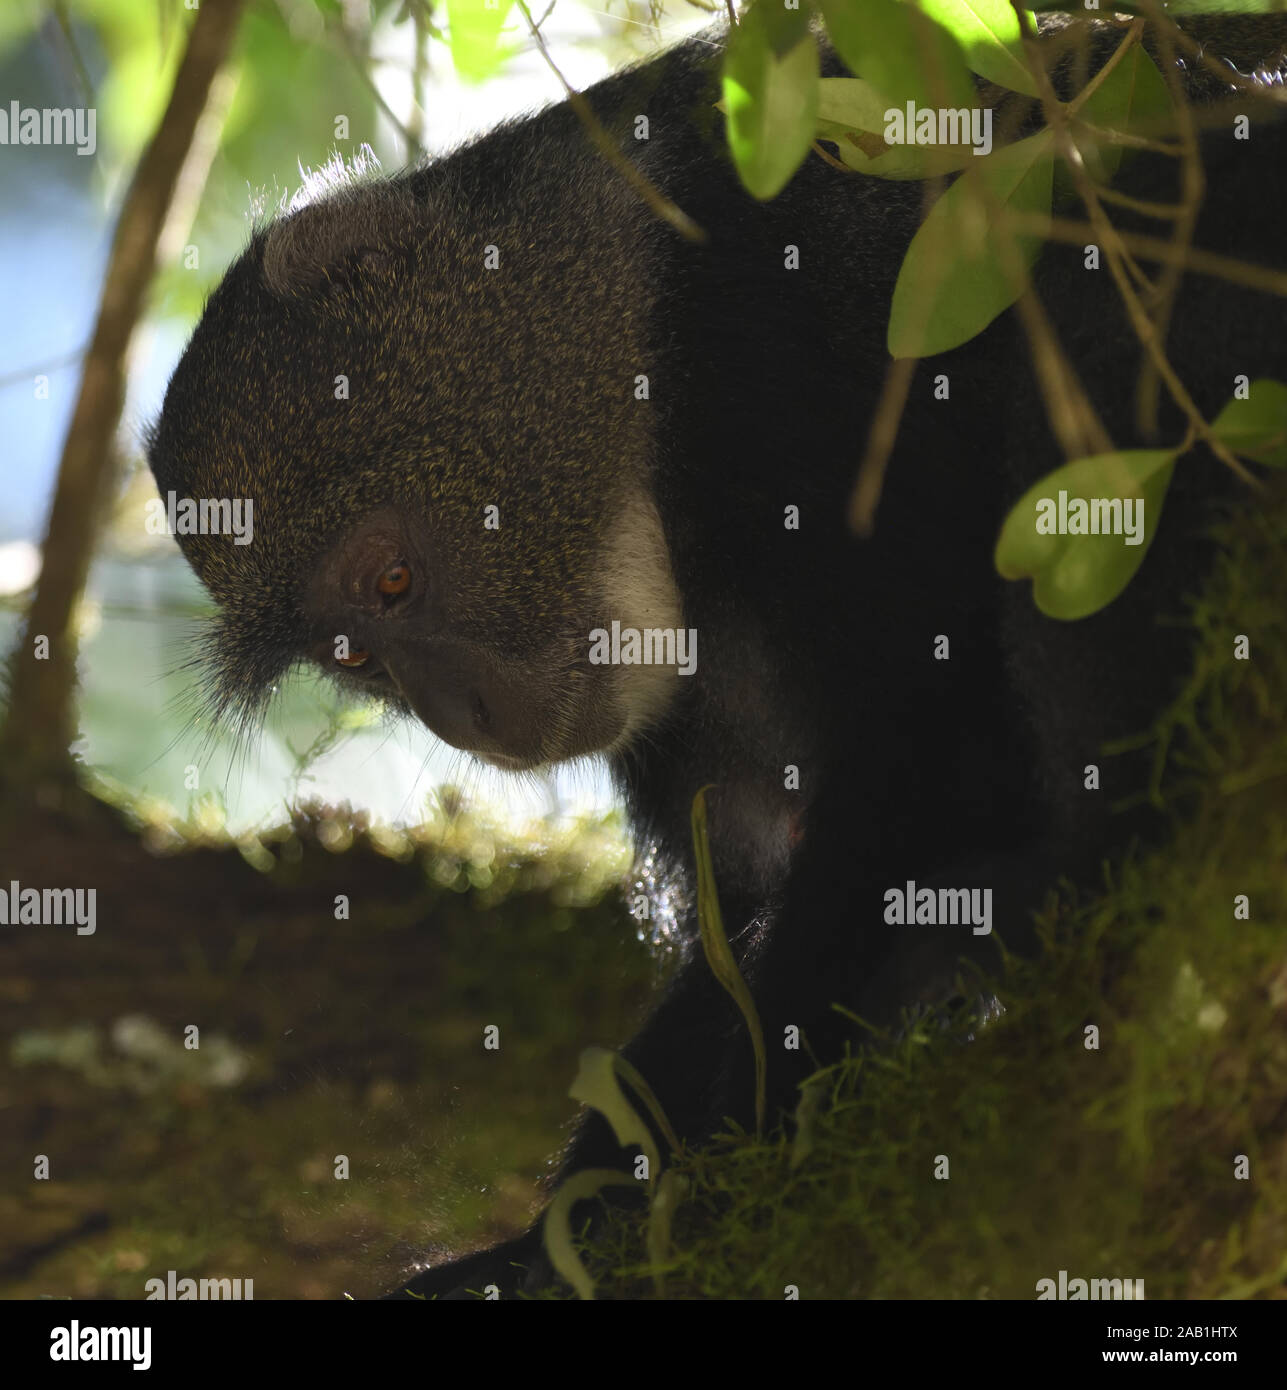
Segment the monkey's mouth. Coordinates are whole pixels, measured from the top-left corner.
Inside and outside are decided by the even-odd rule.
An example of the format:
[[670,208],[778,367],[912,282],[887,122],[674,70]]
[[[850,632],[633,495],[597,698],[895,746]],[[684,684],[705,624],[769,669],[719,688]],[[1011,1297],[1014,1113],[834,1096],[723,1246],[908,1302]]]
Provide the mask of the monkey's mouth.
[[531,772],[607,749],[622,730],[623,712],[600,691],[584,685],[567,686],[548,676],[543,680],[526,671],[518,675],[493,671],[484,683],[451,690],[418,691],[399,681],[396,671],[389,671],[393,687],[408,710],[443,741],[506,773]]
[[[398,716],[413,717],[447,744],[507,773],[533,772],[556,763],[613,749],[627,727],[627,710],[615,680],[602,680],[573,662],[556,663],[546,660],[508,660],[466,641],[439,641],[400,648],[386,633],[383,642],[359,645],[357,661],[339,663],[344,687],[381,700]],[[329,658],[329,645],[323,645],[315,656],[320,662]]]

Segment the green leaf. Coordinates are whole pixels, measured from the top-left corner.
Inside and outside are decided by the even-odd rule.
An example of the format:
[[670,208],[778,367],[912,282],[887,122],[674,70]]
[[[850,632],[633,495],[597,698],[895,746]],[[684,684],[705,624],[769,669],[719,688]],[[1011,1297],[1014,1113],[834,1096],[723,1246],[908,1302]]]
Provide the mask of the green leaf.
[[1002,238],[981,189],[986,188],[999,206],[1018,212],[1049,214],[1052,194],[1052,133],[1044,131],[997,151],[967,168],[933,207],[907,250],[894,291],[888,329],[888,348],[893,357],[929,356],[950,350],[970,340],[1016,300],[1026,284],[1026,273],[1041,249],[1042,237],[1030,235]]
[[[1075,620],[1099,611],[1122,593],[1142,561],[1154,536],[1174,466],[1175,450],[1140,450],[1110,453],[1077,460],[1054,471],[1029,489],[1007,515],[998,539],[994,556],[997,570],[1006,579],[1032,578],[1037,609],[1054,619]],[[1061,493],[1066,494],[1065,514],[1069,526],[1076,524],[1073,514],[1079,499],[1090,513],[1090,502],[1130,501],[1142,505],[1142,516],[1136,511],[1133,520],[1138,543],[1129,543],[1127,534],[1058,533]],[[1123,504],[1114,519],[1123,527],[1128,514]]]
[[885,129],[888,103],[868,81],[857,78],[825,78],[819,84],[818,124],[833,123],[839,126],[862,131],[879,133]]
[[789,9],[779,0],[757,0],[743,20],[743,24],[754,13],[753,25],[761,28],[767,39],[771,53],[776,58],[783,58],[794,49],[809,33],[809,14],[807,6]]
[[[1078,118],[1096,126],[1122,132],[1143,131],[1154,136],[1161,134],[1172,111],[1172,103],[1164,76],[1137,41],[1078,111]],[[1101,181],[1110,180],[1121,162],[1124,147],[1099,140],[1074,125],[1074,138],[1093,177]]]
[[918,146],[907,144],[885,145],[882,133],[885,129],[887,103],[867,81],[854,78],[827,78],[819,82],[819,101],[816,132],[818,136],[836,143],[841,161],[856,172],[896,180],[923,179],[964,168],[974,157],[971,145]]
[[887,106],[903,106],[911,100],[919,107],[956,108],[977,106],[978,97],[959,44],[951,34],[914,6],[895,0],[819,0],[830,39],[852,72],[865,79],[885,97]]
[[479,82],[496,73],[507,53],[500,47],[501,30],[512,7],[513,0],[496,0],[490,9],[485,0],[446,0],[451,52],[454,66],[461,76],[472,82]]
[[575,1249],[571,1227],[572,1210],[576,1202],[594,1197],[606,1187],[614,1186],[637,1188],[638,1184],[617,1169],[588,1169],[573,1174],[561,1182],[545,1214],[542,1230],[544,1248],[555,1270],[570,1283],[580,1298],[587,1301],[594,1300],[594,1284]]
[[[670,1258],[672,1245],[672,1228],[674,1212],[688,1191],[688,1181],[671,1169],[662,1174],[655,1187],[650,1207],[647,1234],[648,1260],[654,1267],[662,1265]],[[653,1277],[658,1298],[665,1298],[664,1280],[658,1271]]]
[[702,788],[695,795],[692,808],[692,826],[697,876],[697,915],[701,939],[708,964],[719,983],[730,993],[742,1014],[751,1037],[756,1069],[756,1114],[757,1136],[763,1132],[766,1103],[766,1057],[762,1029],[757,1009],[730,949],[723,925],[710,854],[705,795],[707,788]]
[[653,1092],[639,1072],[625,1059],[609,1049],[591,1045],[581,1052],[578,1072],[569,1091],[571,1097],[598,1110],[609,1123],[621,1147],[637,1146],[648,1157],[650,1178],[655,1177],[660,1168],[660,1157],[651,1131],[621,1089],[618,1078],[624,1079],[642,1100],[673,1150],[678,1151],[679,1142]]
[[[722,85],[730,147],[740,179],[751,194],[762,200],[772,198],[784,187],[807,154],[813,141],[818,98],[819,62],[817,48],[803,11],[787,11],[763,1],[752,8],[730,35],[724,61]],[[780,45],[799,34],[784,51]],[[796,17],[784,22],[782,15]]]
[[971,70],[1004,87],[1033,96],[1038,94],[1036,84],[1025,63],[1018,17],[1008,0],[920,0],[921,9],[948,30],[958,41]]
[[1247,399],[1231,399],[1212,424],[1213,432],[1236,453],[1244,455],[1261,464],[1276,467],[1287,467],[1287,385],[1272,379],[1260,378],[1250,384]]

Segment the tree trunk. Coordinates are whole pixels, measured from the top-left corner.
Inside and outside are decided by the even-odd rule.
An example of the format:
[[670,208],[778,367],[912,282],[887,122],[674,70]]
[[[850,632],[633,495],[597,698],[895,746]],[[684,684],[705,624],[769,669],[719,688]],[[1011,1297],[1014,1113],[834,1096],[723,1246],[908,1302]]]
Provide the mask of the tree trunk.
[[121,209],[106,273],[96,322],[64,448],[44,542],[42,570],[21,639],[9,659],[10,690],[7,716],[0,738],[0,783],[14,804],[56,805],[76,782],[71,756],[77,648],[74,626],[76,610],[86,582],[98,526],[114,475],[114,442],[124,398],[126,356],[156,268],[158,247],[172,202],[214,82],[230,51],[245,0],[204,0],[191,27],[166,111],[134,174]]

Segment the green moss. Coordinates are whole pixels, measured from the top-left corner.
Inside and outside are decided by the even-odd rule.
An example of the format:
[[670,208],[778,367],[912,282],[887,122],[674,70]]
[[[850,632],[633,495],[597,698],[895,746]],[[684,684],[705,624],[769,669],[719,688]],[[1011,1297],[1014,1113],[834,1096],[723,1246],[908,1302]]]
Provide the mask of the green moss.
[[[0,1165],[13,1176],[30,1170],[32,1153],[53,1155],[52,1181],[12,1181],[0,1196],[6,1263],[0,1282],[5,1296],[143,1297],[145,1279],[160,1275],[253,1277],[258,1298],[368,1296],[392,1289],[414,1260],[511,1235],[532,1221],[550,1152],[574,1111],[566,1083],[587,1040],[621,1043],[634,1029],[665,963],[643,938],[616,891],[630,854],[616,820],[511,828],[444,796],[440,814],[407,831],[365,825],[345,808],[303,807],[288,824],[237,843],[215,828],[131,813],[142,835],[111,819],[100,835],[75,840],[74,865],[101,889],[92,968],[71,960],[53,933],[24,933],[8,944],[0,1092],[9,1102],[0,1136]],[[69,858],[65,829],[28,818],[29,840],[7,842],[16,879],[47,883]],[[502,1028],[504,1050],[490,1053],[481,1044],[488,1024]],[[184,1028],[201,1026],[201,1048],[187,1049]],[[333,915],[339,893],[353,904],[348,919]],[[336,1155],[350,1159],[348,1179],[336,1178]]]
[[[780,1133],[761,1143],[732,1135],[676,1164],[691,1187],[675,1219],[673,1254],[661,1267],[647,1265],[643,1213],[614,1211],[586,1257],[602,1297],[655,1297],[654,1274],[662,1274],[666,1297],[783,1298],[791,1285],[805,1298],[1035,1298],[1038,1279],[1068,1276],[1143,1279],[1147,1298],[1256,1296],[1280,1289],[1287,1270],[1287,710],[1287,492],[1282,487],[1221,523],[1222,557],[1192,613],[1196,649],[1191,681],[1156,727],[1159,774],[1152,793],[1173,815],[1168,845],[1114,867],[1110,887],[1095,901],[1078,903],[1066,894],[1041,922],[1046,948],[1037,962],[1016,963],[997,989],[1008,1011],[967,1045],[964,1014],[947,1028],[921,1023],[896,1042],[817,1074],[801,1150]],[[1249,660],[1234,659],[1238,634],[1250,641]],[[1235,896],[1246,895],[1249,916],[1235,915]]]

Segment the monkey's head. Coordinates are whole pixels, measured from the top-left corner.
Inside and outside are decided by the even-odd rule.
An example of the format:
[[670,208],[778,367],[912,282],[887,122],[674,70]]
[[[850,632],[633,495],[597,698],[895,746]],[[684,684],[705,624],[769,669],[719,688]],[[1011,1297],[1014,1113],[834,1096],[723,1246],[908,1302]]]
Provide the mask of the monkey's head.
[[[590,633],[609,626],[679,627],[679,602],[649,485],[652,433],[648,401],[636,399],[635,378],[646,371],[647,288],[636,250],[544,220],[533,187],[473,188],[458,158],[415,175],[349,186],[260,230],[214,294],[174,374],[148,447],[161,497],[253,502],[253,538],[179,532],[178,542],[220,609],[206,649],[214,711],[244,726],[259,715],[277,678],[296,662],[313,662],[353,690],[383,697],[453,745],[516,770],[625,744],[664,710],[674,688],[674,668],[590,664]],[[604,203],[622,195],[605,180]],[[621,224],[605,206],[602,228]]]

